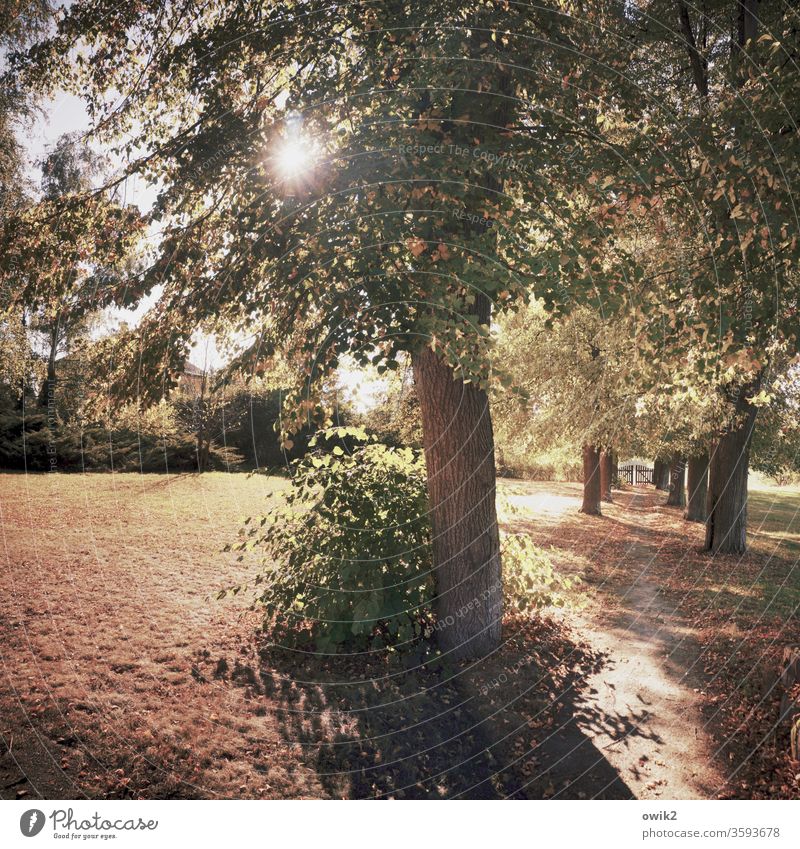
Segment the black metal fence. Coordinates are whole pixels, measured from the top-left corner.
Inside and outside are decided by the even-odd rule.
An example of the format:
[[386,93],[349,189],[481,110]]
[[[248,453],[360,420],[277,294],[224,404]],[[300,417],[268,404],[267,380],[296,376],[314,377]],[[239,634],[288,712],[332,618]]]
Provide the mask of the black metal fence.
[[639,465],[629,465],[618,467],[618,475],[620,480],[626,482],[631,485],[653,484],[653,468]]

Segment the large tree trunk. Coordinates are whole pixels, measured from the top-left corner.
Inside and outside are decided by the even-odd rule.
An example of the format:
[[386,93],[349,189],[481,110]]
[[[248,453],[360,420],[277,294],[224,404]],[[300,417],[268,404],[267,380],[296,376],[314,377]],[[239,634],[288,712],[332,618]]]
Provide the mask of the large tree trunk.
[[454,378],[453,370],[432,349],[426,348],[414,354],[412,359],[422,422],[432,524],[436,595],[435,601],[436,627],[439,644],[448,657],[457,659],[487,655],[499,646],[501,637],[502,589],[499,537],[495,501],[496,486],[493,433],[487,394],[476,386]]
[[613,464],[613,453],[611,449],[606,449],[601,452],[600,459],[601,495],[601,500],[609,503],[613,503],[612,492]]
[[683,508],[686,504],[685,491],[685,477],[686,461],[679,457],[674,459],[670,471],[670,487],[667,505]]
[[687,507],[685,518],[691,521],[704,522],[706,518],[706,505],[708,474],[708,453],[690,456],[688,460],[687,486],[688,496]]
[[600,451],[595,445],[583,445],[583,503],[579,512],[590,515],[601,515],[601,484]]
[[723,553],[742,553],[746,551],[747,499],[747,483],[749,467],[749,452],[758,408],[750,404],[747,394],[757,388],[758,383],[741,388],[735,407],[740,418],[738,424],[721,436],[712,450],[709,468],[709,477],[706,504],[707,519],[705,548],[709,551]]

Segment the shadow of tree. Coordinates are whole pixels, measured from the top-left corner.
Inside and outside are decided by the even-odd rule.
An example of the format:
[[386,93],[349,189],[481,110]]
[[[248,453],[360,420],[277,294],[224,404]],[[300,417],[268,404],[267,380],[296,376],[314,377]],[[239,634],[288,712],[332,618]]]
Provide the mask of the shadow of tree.
[[241,661],[212,673],[248,690],[248,698],[263,699],[264,711],[275,711],[281,735],[289,745],[300,747],[303,761],[314,772],[325,795],[336,798],[632,798],[632,791],[590,739],[601,731],[623,745],[632,736],[648,735],[646,708],[634,716],[597,711],[585,680],[604,666],[606,658],[573,641],[560,623],[538,619],[507,623],[505,643],[493,656],[477,662],[453,665],[429,655],[365,654],[324,657],[263,648],[249,665]]

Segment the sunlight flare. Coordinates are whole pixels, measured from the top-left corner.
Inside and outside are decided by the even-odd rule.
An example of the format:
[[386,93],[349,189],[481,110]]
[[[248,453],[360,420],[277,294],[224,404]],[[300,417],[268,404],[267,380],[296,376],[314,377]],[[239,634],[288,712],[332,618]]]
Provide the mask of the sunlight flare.
[[312,168],[314,159],[309,143],[301,139],[288,139],[283,142],[276,155],[275,160],[277,170],[284,179],[293,179],[304,175]]

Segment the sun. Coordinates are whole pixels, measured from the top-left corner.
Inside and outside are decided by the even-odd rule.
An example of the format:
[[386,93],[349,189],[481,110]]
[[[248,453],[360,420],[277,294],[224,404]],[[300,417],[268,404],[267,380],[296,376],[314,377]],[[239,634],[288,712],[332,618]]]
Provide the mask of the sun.
[[300,139],[292,139],[283,141],[275,156],[276,169],[282,177],[288,180],[300,177],[312,169],[314,159],[313,152],[308,143]]

